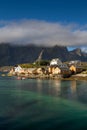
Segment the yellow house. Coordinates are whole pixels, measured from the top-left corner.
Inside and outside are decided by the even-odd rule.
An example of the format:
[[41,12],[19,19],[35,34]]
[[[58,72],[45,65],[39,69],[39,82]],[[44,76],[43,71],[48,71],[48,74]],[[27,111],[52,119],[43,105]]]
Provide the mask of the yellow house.
[[60,74],[61,72],[60,68],[56,67],[57,68],[54,68],[52,73],[55,74]]
[[54,74],[70,74],[70,72],[69,67],[65,64],[60,64],[62,65],[57,66],[59,65],[54,65],[49,67],[48,70],[49,73]]
[[73,65],[71,65],[69,69],[70,69],[71,72],[76,73],[76,67]]
[[48,68],[48,72],[51,74],[60,74],[61,73],[61,69],[57,66],[51,66]]
[[73,65],[71,65],[69,69],[70,69],[72,73],[78,73],[82,72],[82,67]]

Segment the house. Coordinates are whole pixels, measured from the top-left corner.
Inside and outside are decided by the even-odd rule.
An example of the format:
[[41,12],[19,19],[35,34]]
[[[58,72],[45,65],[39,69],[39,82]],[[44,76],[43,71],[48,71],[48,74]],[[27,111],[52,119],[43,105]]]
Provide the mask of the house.
[[14,72],[17,73],[24,73],[24,69],[20,66],[18,65],[14,67]]
[[50,66],[58,65],[58,66],[62,64],[61,60],[57,58],[53,59],[52,59],[50,63]]
[[57,66],[59,65],[51,66],[48,68],[48,72],[51,74],[60,74],[64,75],[62,74],[70,75],[71,73],[71,72],[66,64],[60,64],[62,65]]
[[61,72],[60,68],[57,66],[50,66],[48,69],[48,73],[53,74],[60,74]]
[[68,66],[66,64],[62,64],[60,67],[61,71],[61,75],[64,77],[69,77],[71,75],[71,71],[70,71]]
[[73,60],[75,61],[71,61],[70,60],[69,65],[81,65],[81,61],[79,60]]
[[68,68],[67,64],[64,64],[64,63],[58,66],[61,68],[63,68],[68,69]]
[[53,71],[54,76],[56,74],[60,74],[61,73],[61,69],[58,67],[56,67]]
[[49,74],[51,74],[55,75],[59,74],[64,78],[69,77],[71,74],[71,72],[67,66],[65,68],[65,64],[63,67],[63,65],[61,66],[50,66],[48,70]]
[[81,73],[83,69],[82,68],[81,66],[73,65],[72,64],[69,68],[72,73]]

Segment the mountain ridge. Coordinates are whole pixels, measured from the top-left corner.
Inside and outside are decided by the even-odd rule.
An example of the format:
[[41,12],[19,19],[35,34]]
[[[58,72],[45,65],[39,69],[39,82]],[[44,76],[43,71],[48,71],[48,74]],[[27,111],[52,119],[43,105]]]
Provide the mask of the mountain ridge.
[[62,62],[66,61],[75,60],[87,61],[87,53],[83,53],[80,48],[75,49],[71,51],[68,51],[67,47],[65,46],[56,46],[58,45],[51,47],[46,47],[33,45],[31,44],[21,46],[23,45],[16,45],[4,44],[0,44],[0,66],[15,65],[15,64],[24,63],[30,63],[36,61],[36,60],[43,49],[44,51],[42,57],[42,59],[46,60],[50,60],[54,58],[59,58]]

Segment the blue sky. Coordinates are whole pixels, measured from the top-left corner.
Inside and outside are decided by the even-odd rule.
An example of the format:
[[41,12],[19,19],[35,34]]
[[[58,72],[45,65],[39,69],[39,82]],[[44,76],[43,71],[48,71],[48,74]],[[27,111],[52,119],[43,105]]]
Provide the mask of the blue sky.
[[24,44],[22,43],[27,43],[31,42],[31,43],[35,42],[35,44],[53,45],[57,44],[60,45],[71,46],[71,50],[72,48],[72,46],[81,46],[82,49],[86,51],[87,39],[87,0],[0,0],[0,42],[8,42],[15,43],[20,44],[18,43]]
[[75,22],[81,24],[86,24],[87,18],[87,1],[85,0],[0,0],[0,19],[3,20],[8,20],[21,19],[25,18],[26,19],[33,19],[44,20],[58,22]]

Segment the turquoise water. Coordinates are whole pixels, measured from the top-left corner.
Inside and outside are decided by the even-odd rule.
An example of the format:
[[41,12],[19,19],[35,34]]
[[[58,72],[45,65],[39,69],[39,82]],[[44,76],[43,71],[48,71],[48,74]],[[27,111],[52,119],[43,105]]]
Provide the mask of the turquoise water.
[[68,81],[48,80],[39,80],[30,79],[22,80],[18,80],[14,77],[0,77],[0,130],[80,130],[87,129],[87,81]]

